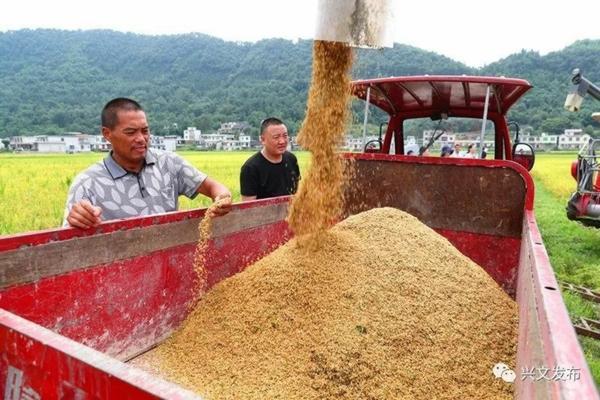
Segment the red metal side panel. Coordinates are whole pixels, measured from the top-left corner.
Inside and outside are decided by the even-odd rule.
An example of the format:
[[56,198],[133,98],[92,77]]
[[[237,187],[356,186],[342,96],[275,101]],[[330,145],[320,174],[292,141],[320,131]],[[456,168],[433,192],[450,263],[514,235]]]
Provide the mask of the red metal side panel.
[[8,312],[0,309],[0,393],[4,393],[4,400],[37,400],[70,399],[77,400],[100,399],[201,399],[195,394],[111,358],[105,355],[54,333]]
[[[527,211],[524,218],[523,241],[521,248],[517,301],[519,305],[519,337],[517,357],[517,371],[516,390],[516,399],[532,399],[545,398],[571,400],[587,400],[600,399],[565,306],[538,229],[533,211]],[[569,376],[556,375],[562,368],[571,372]],[[535,369],[533,378],[523,374]],[[549,370],[546,377],[541,375],[545,368]]]
[[[178,267],[191,264],[191,250],[185,247],[161,251],[144,256],[43,279],[38,282],[10,288],[0,294],[0,307],[81,343],[116,357],[122,356],[121,352],[131,347],[142,348],[149,346],[156,337],[173,330],[186,315],[185,305],[189,301],[193,279],[190,268]],[[164,315],[159,318],[153,318],[159,313]],[[154,335],[146,333],[156,331]]]
[[534,184],[533,179],[527,170],[521,165],[512,161],[489,159],[448,158],[436,157],[422,157],[398,155],[393,155],[377,153],[343,153],[343,157],[346,159],[372,161],[397,162],[401,164],[411,164],[434,165],[442,167],[446,165],[456,165],[468,168],[482,167],[496,169],[500,169],[504,168],[512,170],[520,176],[524,183],[525,192],[524,209],[529,210],[533,210],[534,200]]
[[483,268],[510,296],[514,298],[516,291],[516,286],[517,268],[519,260],[519,251],[521,244],[521,240],[516,238],[503,237],[465,232],[436,229],[437,232],[448,239],[456,248]]
[[[159,251],[146,255],[43,279],[38,282],[12,287],[0,293],[0,307],[19,315],[67,337],[110,355],[123,359],[149,347],[170,334],[186,318],[193,288],[194,274],[192,267],[195,244],[190,244]],[[285,220],[277,223],[238,232],[211,241],[206,258],[210,286],[240,271],[257,259],[289,239],[289,231]]]

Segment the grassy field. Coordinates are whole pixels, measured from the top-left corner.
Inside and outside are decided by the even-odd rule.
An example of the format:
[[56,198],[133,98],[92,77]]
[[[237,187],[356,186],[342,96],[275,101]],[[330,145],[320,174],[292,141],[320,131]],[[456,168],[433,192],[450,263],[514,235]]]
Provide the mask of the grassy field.
[[[103,158],[106,154],[43,155],[17,154],[0,154],[0,235],[56,227],[61,224],[67,190],[76,174],[93,163]],[[572,154],[538,154],[533,173],[536,185],[536,215],[554,269],[559,279],[589,287],[596,290],[600,290],[600,230],[584,227],[577,223],[567,220],[564,210],[567,198],[575,188],[575,182],[570,175],[570,164],[576,156]],[[244,152],[222,153],[216,152],[183,152],[183,156],[198,168],[229,187],[235,200],[239,200],[239,168],[252,153]],[[571,293],[563,293],[566,304],[571,316],[582,316],[596,320],[600,319],[597,306]],[[600,342],[580,337],[589,364],[598,385],[600,381]],[[209,205],[209,200],[197,198],[194,202],[182,197],[181,207],[187,209]],[[298,156],[302,171],[308,166],[309,154],[300,152]]]

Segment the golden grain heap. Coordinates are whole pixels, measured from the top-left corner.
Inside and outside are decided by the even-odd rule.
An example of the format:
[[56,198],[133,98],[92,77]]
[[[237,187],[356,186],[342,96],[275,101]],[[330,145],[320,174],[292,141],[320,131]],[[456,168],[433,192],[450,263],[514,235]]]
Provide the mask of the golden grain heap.
[[[410,215],[393,208],[374,209],[348,218],[327,230],[342,212],[343,165],[335,150],[344,134],[348,112],[349,71],[352,61],[352,50],[345,44],[316,41],[314,48],[313,74],[306,117],[299,136],[300,144],[312,152],[312,166],[304,178],[292,205],[288,220],[297,237],[242,272],[221,282],[206,293],[180,329],[162,345],[138,358],[133,363],[193,390],[208,399],[490,399],[512,399],[510,385],[492,376],[491,369],[497,362],[515,365],[517,313],[515,304],[482,269],[460,253],[445,239]],[[198,285],[203,287],[203,255],[211,225],[208,218],[201,228],[201,240],[195,260],[200,279]],[[307,238],[313,246],[302,246]]]
[[306,115],[298,136],[298,142],[305,149],[311,152],[312,160],[310,169],[304,175],[297,193],[293,200],[288,219],[290,226],[296,235],[303,235],[324,231],[341,213],[343,202],[342,188],[344,167],[341,159],[336,151],[345,134],[345,130],[349,115],[349,108],[350,68],[352,64],[352,50],[347,44],[321,41],[315,41],[313,51],[313,63],[312,80],[309,92]]
[[135,363],[197,392],[208,399],[506,399],[512,396],[510,385],[493,377],[491,367],[500,361],[515,366],[517,306],[483,270],[459,252],[445,239],[413,217],[397,209],[383,208],[368,211],[348,218],[321,235],[320,248],[309,253],[297,246],[294,239],[242,272],[220,283],[205,295],[184,326],[162,345],[139,359]]

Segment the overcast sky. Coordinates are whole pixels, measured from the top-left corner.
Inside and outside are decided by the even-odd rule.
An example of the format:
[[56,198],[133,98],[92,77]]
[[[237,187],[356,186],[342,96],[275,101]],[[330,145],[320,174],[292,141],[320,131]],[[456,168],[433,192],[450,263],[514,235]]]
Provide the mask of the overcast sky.
[[[523,49],[533,49],[543,54],[561,49],[579,39],[600,39],[600,0],[559,1],[507,0],[488,2],[473,0],[422,0],[416,1],[396,0],[394,11],[394,27],[392,31],[394,41],[437,52],[472,66],[482,66]],[[166,34],[198,32],[234,41],[255,41],[263,38],[280,37],[289,39],[310,38],[314,35],[318,0],[161,0],[157,1],[115,0],[38,0],[2,0],[0,11],[0,31],[15,30],[25,28],[92,29],[107,29],[148,34]]]

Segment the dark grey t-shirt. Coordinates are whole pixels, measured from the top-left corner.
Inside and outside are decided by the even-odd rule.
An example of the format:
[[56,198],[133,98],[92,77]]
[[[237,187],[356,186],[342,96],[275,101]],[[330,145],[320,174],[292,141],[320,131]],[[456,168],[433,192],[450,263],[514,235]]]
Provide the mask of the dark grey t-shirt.
[[203,183],[207,176],[177,154],[171,152],[149,149],[146,154],[145,164],[141,171],[137,174],[129,172],[116,163],[110,154],[103,160],[93,165],[76,177],[69,190],[64,217],[63,226],[68,226],[66,219],[73,205],[86,198],[92,204],[102,208],[101,220],[109,220],[156,214],[178,210],[178,195],[184,195],[192,199],[196,196],[198,187]]

